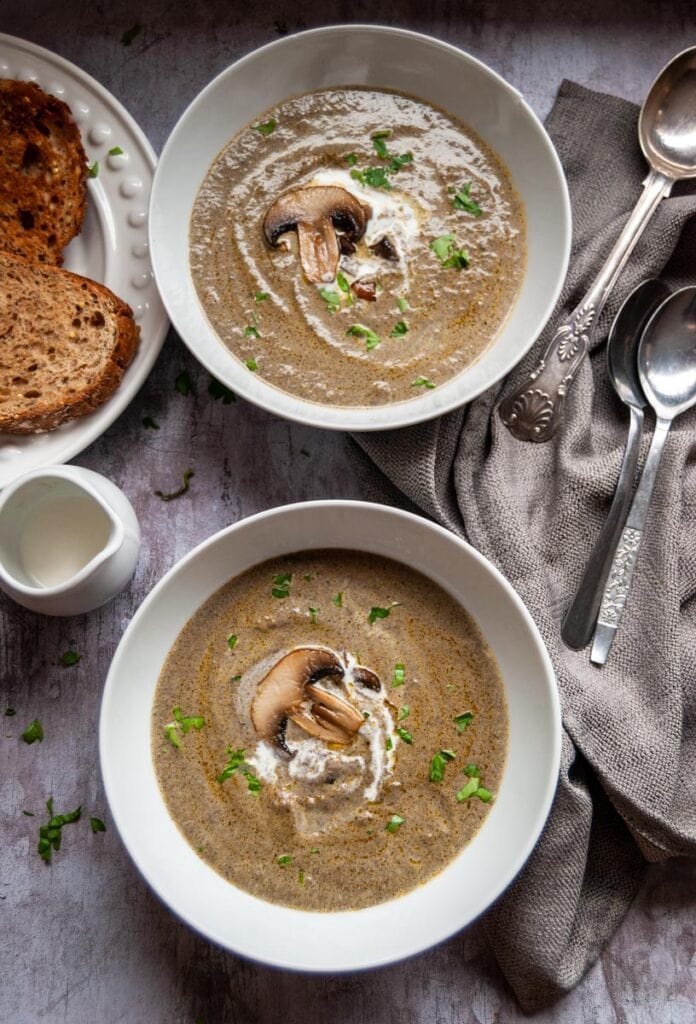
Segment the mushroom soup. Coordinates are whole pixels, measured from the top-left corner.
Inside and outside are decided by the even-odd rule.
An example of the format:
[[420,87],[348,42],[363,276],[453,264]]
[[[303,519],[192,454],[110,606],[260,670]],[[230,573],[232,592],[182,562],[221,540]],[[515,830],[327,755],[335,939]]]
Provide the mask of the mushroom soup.
[[191,270],[199,298],[214,330],[233,354],[266,381],[299,398],[340,406],[370,406],[411,399],[450,379],[472,363],[496,337],[517,296],[525,272],[526,254],[523,207],[503,163],[469,127],[425,102],[393,92],[353,88],[333,88],[290,99],[267,112],[233,138],[214,161],[195,200],[190,227]]
[[472,619],[446,591],[408,567],[384,558],[347,551],[303,552],[261,564],[229,582],[201,606],[181,632],[161,672],[153,706],[152,745],[157,777],[170,813],[187,840],[212,867],[232,883],[264,899],[303,909],[329,911],[365,907],[393,898],[430,879],[460,852],[480,827],[501,781],[507,745],[507,712],[502,683],[494,657]]

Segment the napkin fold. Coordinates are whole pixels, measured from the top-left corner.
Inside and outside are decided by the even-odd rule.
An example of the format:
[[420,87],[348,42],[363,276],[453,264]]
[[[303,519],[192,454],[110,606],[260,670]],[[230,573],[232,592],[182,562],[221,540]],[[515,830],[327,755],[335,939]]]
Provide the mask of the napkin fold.
[[677,418],[665,450],[629,602],[606,667],[599,669],[589,663],[589,650],[571,652],[561,642],[560,627],[613,498],[629,420],[607,379],[603,341],[620,304],[642,279],[661,275],[673,289],[696,283],[696,195],[691,187],[679,187],[661,205],[635,250],[601,318],[597,341],[569,393],[562,430],[547,444],[516,441],[498,418],[499,402],[526,378],[557,326],[582,296],[610,249],[640,193],[646,169],[637,141],[637,106],[565,81],[546,123],[568,177],[574,220],[572,257],[562,297],[541,339],[508,378],[466,407],[434,421],[395,432],[359,435],[356,440],[375,465],[364,471],[370,497],[402,505],[407,501],[467,540],[499,567],[521,595],[542,633],[555,667],[561,696],[564,731],[558,790],[547,825],[525,869],[485,918],[486,931],[500,965],[525,1011],[537,1010],[574,986],[595,960],[625,914],[641,882],[647,861],[696,854],[696,413]]

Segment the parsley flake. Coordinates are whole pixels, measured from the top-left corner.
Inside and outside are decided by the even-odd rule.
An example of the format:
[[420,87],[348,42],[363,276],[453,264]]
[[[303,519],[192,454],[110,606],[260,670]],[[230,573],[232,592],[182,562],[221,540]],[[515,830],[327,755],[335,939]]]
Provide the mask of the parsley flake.
[[463,210],[470,213],[476,217],[480,216],[482,212],[481,208],[475,200],[471,199],[470,195],[471,183],[466,183],[462,189],[454,194],[452,202],[455,208]]
[[252,325],[246,325],[242,334],[246,337],[260,338],[260,334],[256,326]]
[[383,167],[369,167],[362,171],[355,168],[351,170],[351,177],[360,182],[360,184],[369,186],[375,188],[380,188],[386,191],[390,191],[392,187],[387,176],[387,169]]
[[346,306],[353,306],[353,299],[350,285],[344,274],[340,271],[337,271],[336,280],[337,285],[346,297]]
[[236,401],[236,395],[227,387],[214,377],[210,377],[208,388],[208,394],[216,401],[221,399],[223,405],[228,405]]
[[413,742],[413,737],[409,730],[404,727],[398,727],[396,731],[402,741],[411,746]]
[[115,156],[119,155],[123,155],[123,149],[117,145],[108,150],[108,154]]
[[431,760],[430,771],[429,777],[431,782],[439,783],[443,780],[445,767],[447,762],[455,759],[456,755],[452,750],[441,750],[435,754]]
[[393,608],[400,606],[400,602],[392,602],[392,604],[386,608],[382,607],[372,607],[368,615],[368,622],[373,625],[376,620],[388,618]]
[[258,303],[262,302],[270,298],[270,293],[262,291],[259,291],[254,294],[254,302]]
[[454,268],[458,270],[469,267],[471,261],[467,250],[463,248],[457,248],[457,244],[452,234],[446,234],[434,239],[430,244],[430,248],[441,262],[443,268]]
[[390,752],[393,748],[393,741],[391,737],[392,736],[388,736],[385,743],[385,749]]
[[238,642],[238,636],[232,633],[227,639],[227,644],[232,651],[236,646]]
[[337,607],[343,607],[343,592],[339,592],[333,596],[331,600],[333,604]]
[[408,326],[404,320],[401,320],[396,323],[394,327],[390,333],[390,337],[400,337],[404,335],[408,332]]
[[250,358],[245,361],[246,367],[252,372],[256,372],[257,368],[257,362],[255,358]]
[[194,384],[187,370],[183,370],[175,379],[175,389],[180,395],[187,396],[193,393],[195,396],[196,390]]
[[397,814],[393,814],[385,827],[386,831],[393,834],[398,831],[398,830],[405,821],[404,818]]
[[384,140],[392,134],[390,129],[386,129],[374,133],[371,138],[375,151],[381,159],[389,159],[390,157]]
[[99,171],[99,165],[98,161],[94,161],[91,165],[88,166],[87,173],[88,178],[97,178]]
[[409,717],[410,713],[410,706],[405,705],[400,708],[398,716],[398,720],[402,721]]
[[74,811],[64,814],[54,814],[53,805],[53,798],[51,797],[46,804],[49,815],[49,821],[40,827],[37,851],[46,864],[51,864],[53,852],[59,850],[61,846],[63,826],[78,821],[81,815],[81,809],[79,805]]
[[325,302],[329,313],[333,314],[341,307],[341,299],[338,293],[324,287],[320,287],[318,290],[320,295]]
[[405,679],[405,668],[404,663],[397,663],[394,668],[394,673],[391,685],[393,689],[404,685]]
[[469,712],[463,713],[453,717],[453,721],[456,723],[458,731],[461,735],[470,725],[474,718],[473,713]]
[[163,501],[166,502],[177,499],[187,493],[190,487],[190,480],[195,474],[193,470],[189,468],[183,472],[183,481],[182,485],[178,490],[171,492],[162,492],[161,490],[157,490],[153,493]]
[[70,667],[76,665],[81,659],[81,655],[77,652],[71,649],[69,649],[63,653],[60,659],[61,664],[65,667]]
[[299,871],[298,878],[299,884],[300,884],[304,885],[305,881],[305,874],[304,872],[301,868]]
[[404,313],[409,309],[409,304],[407,298],[403,297],[399,297],[397,300],[397,304],[400,312]]
[[205,726],[205,719],[201,716],[184,716],[179,705],[173,708],[174,720],[164,726],[164,734],[166,739],[177,749],[181,748],[180,734],[185,735],[189,733],[191,729],[200,730]]
[[293,573],[282,573],[273,576],[273,586],[271,592],[273,597],[280,599],[288,598],[293,577]]
[[355,336],[364,337],[366,342],[366,349],[369,351],[380,345],[381,340],[378,335],[366,326],[359,324],[353,324],[346,332],[346,334]]
[[456,800],[459,802],[464,802],[474,795],[479,787],[479,782],[478,778],[474,777],[469,779],[465,786],[456,793]]
[[26,728],[21,734],[21,738],[29,745],[30,745],[37,741],[41,742],[44,738],[44,733],[43,728],[39,720],[35,718]]
[[316,625],[318,621],[318,607],[309,606],[309,617],[311,625]]
[[286,867],[292,864],[293,858],[289,855],[280,855],[277,859],[276,863],[282,867]]
[[347,163],[349,167],[354,167],[358,161],[358,156],[354,153],[349,153],[343,157],[344,161]]
[[245,749],[234,750],[230,745],[226,749],[226,753],[228,757],[228,762],[225,766],[222,771],[217,777],[217,782],[221,784],[231,777],[241,766],[244,762],[245,758]]
[[410,387],[423,387],[427,389],[433,389],[437,386],[427,378],[423,376],[419,376],[411,383]]
[[254,130],[264,136],[268,136],[272,134],[277,126],[277,120],[271,117],[268,121],[252,126]]

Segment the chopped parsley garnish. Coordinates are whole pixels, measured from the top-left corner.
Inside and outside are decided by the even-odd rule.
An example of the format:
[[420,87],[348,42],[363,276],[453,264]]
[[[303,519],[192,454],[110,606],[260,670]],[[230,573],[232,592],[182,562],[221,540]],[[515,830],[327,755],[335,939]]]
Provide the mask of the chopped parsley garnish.
[[224,751],[229,760],[225,766],[217,777],[218,782],[223,782],[230,777],[239,769],[247,780],[247,787],[250,793],[256,797],[261,793],[261,783],[252,770],[245,765],[245,751],[234,751],[230,746]]
[[223,405],[228,405],[236,401],[236,395],[227,387],[214,377],[211,377],[208,385],[208,394],[215,400],[222,399]]
[[236,682],[240,681],[242,677],[241,674],[237,674],[231,678],[231,682]]
[[390,333],[390,337],[400,337],[404,335],[408,332],[408,326],[404,320],[399,320],[395,325],[393,329]]
[[457,244],[452,234],[447,234],[438,237],[430,243],[430,248],[441,262],[443,268],[454,268],[460,270],[470,265],[470,258],[466,249],[462,248],[457,248]]
[[407,743],[408,745],[412,745],[413,741],[413,737],[409,730],[404,727],[399,727],[395,730],[403,742]]
[[392,188],[387,175],[387,169],[383,167],[369,167],[362,171],[354,168],[350,173],[353,178],[363,184],[375,188],[381,188],[388,192]]
[[404,685],[405,679],[405,667],[403,663],[397,663],[394,668],[394,673],[391,685],[393,689]]
[[318,621],[318,607],[309,606],[309,618],[311,624],[316,625]]
[[474,796],[486,803],[490,802],[493,796],[492,792],[480,785],[480,770],[475,764],[467,764],[463,770],[464,774],[468,777],[468,781],[463,788],[456,793],[456,798],[458,802],[462,802]]
[[81,815],[81,806],[77,807],[74,811],[64,814],[53,814],[53,798],[51,797],[46,804],[50,820],[39,828],[38,853],[45,863],[50,864],[53,852],[59,850],[61,846],[63,826],[78,821]]
[[408,310],[409,306],[408,300],[404,297],[399,297],[397,300],[397,304],[400,312],[404,313]]
[[363,713],[363,717],[366,721],[367,720],[370,718],[370,713],[366,711],[364,711]]
[[160,425],[156,422],[154,418],[150,416],[145,416],[142,420],[142,424],[146,429],[160,430]]
[[456,192],[453,197],[453,204],[455,208],[467,211],[477,217],[481,215],[482,211],[477,202],[470,197],[471,183],[466,183],[460,191]]
[[254,130],[265,136],[272,134],[277,126],[277,120],[271,117],[268,121],[252,126]]
[[7,717],[12,717],[16,715],[16,711],[15,709],[11,707],[7,707],[4,712],[4,716]]
[[173,708],[174,721],[164,725],[164,734],[166,739],[177,749],[181,748],[180,734],[186,735],[192,729],[199,730],[203,728],[205,724],[205,719],[201,716],[184,716],[179,705]]
[[289,866],[293,860],[292,856],[285,854],[287,855],[282,855],[278,857],[276,862],[279,866],[284,867]]
[[476,797],[485,803],[490,802],[493,795],[487,788],[483,787],[479,787],[475,794]]
[[81,655],[77,652],[71,649],[69,649],[63,653],[60,659],[61,664],[65,667],[70,667],[78,663],[81,659]]
[[100,819],[96,817],[90,817],[90,826],[93,833],[106,832],[106,826],[104,822]]
[[341,300],[340,295],[336,292],[324,287],[318,289],[320,295],[325,302],[329,313],[335,313],[341,306]]
[[468,799],[475,794],[479,787],[479,780],[476,776],[469,779],[465,786],[456,793],[456,799],[458,802],[462,802]]
[[336,282],[338,287],[346,295],[346,306],[353,306],[353,299],[349,282],[341,271],[338,271],[336,277]]
[[26,728],[22,733],[21,736],[25,743],[30,745],[37,741],[43,741],[44,737],[44,733],[43,728],[39,720],[35,718]]
[[259,291],[254,294],[254,302],[258,303],[262,302],[270,298],[270,293],[262,291]]
[[398,720],[402,721],[409,717],[410,713],[410,706],[405,705],[400,708],[398,716]]
[[466,776],[478,778],[480,774],[479,768],[475,764],[469,763],[464,767],[463,772]]
[[433,389],[437,386],[427,378],[423,376],[419,376],[411,383],[411,387],[423,387],[427,389]]
[[305,883],[305,874],[304,872],[301,868],[299,871],[298,878],[299,884],[304,885]]
[[257,362],[255,358],[250,358],[245,361],[246,367],[252,372],[256,372],[257,368]]
[[108,150],[108,154],[115,156],[119,155],[123,155],[123,149],[117,145]]
[[463,713],[453,717],[453,721],[456,723],[458,731],[461,734],[467,729],[474,719],[473,713],[469,712]]
[[185,396],[196,393],[194,384],[187,370],[183,370],[175,379],[175,390],[182,395]]
[[98,161],[94,161],[87,169],[87,176],[90,178],[97,178],[99,171],[99,165]]
[[376,620],[386,618],[391,614],[392,609],[400,605],[400,602],[394,602],[388,607],[372,607],[368,615],[368,622],[373,625]]
[[121,44],[126,47],[131,45],[134,40],[143,30],[143,25],[137,23],[122,33],[121,40]]
[[280,599],[288,598],[293,577],[293,573],[282,573],[273,576],[273,586],[271,592],[273,597]]
[[371,138],[375,151],[381,159],[389,159],[390,157],[384,140],[392,134],[391,129],[386,129],[374,133]]
[[349,153],[343,157],[348,166],[353,167],[358,163],[358,156],[354,153]]
[[398,830],[405,821],[405,819],[397,814],[393,814],[385,827],[385,830],[390,833],[394,833],[398,831]]
[[[396,173],[404,166],[413,161],[413,156],[410,152],[400,155],[395,155],[389,152],[385,141],[391,134],[391,130],[382,130],[375,133],[371,136],[374,149],[377,155],[381,159],[389,161],[386,167],[368,167],[361,171],[355,168],[351,172],[351,176],[362,184],[376,188],[381,188],[387,191],[392,190],[388,175]],[[358,161],[350,161],[351,166]]]
[[244,329],[243,333],[245,337],[260,338],[260,334],[256,326],[252,325],[247,325]]
[[456,755],[452,750],[441,750],[435,754],[431,760],[429,781],[438,783],[442,781],[446,764],[449,761],[455,759]]
[[227,644],[231,650],[235,648],[238,642],[238,636],[232,633],[227,639]]
[[388,736],[385,743],[385,749],[390,752],[393,748],[393,742],[392,737]]
[[343,592],[339,592],[333,596],[331,600],[334,605],[339,608],[343,606]]
[[380,345],[381,340],[377,334],[370,329],[360,324],[353,324],[346,332],[346,334],[355,336],[364,337],[366,342],[366,349],[369,351]]
[[182,485],[178,490],[171,492],[163,492],[157,489],[154,493],[163,501],[167,502],[179,498],[189,491],[190,481],[195,474],[193,470],[189,468],[183,472],[183,481]]

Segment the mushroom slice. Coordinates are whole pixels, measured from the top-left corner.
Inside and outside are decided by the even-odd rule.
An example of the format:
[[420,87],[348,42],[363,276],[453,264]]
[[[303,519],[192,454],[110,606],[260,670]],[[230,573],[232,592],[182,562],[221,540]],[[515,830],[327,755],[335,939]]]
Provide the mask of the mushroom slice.
[[396,262],[400,259],[393,241],[387,236],[385,236],[369,248],[376,256],[389,261]]
[[306,688],[307,695],[314,701],[311,708],[313,716],[321,722],[335,727],[343,733],[343,737],[340,742],[346,743],[353,737],[364,723],[364,719],[361,713],[351,704],[337,695],[329,692],[310,683]]
[[353,677],[356,683],[375,691],[381,691],[381,684],[378,676],[371,670],[363,666],[357,665],[353,672]]
[[265,238],[271,246],[275,246],[282,234],[295,229],[298,236],[300,260],[307,280],[311,283],[326,283],[335,280],[340,257],[338,230],[351,244],[363,236],[371,211],[370,207],[362,203],[346,190],[338,186],[307,186],[286,193],[278,198],[267,211],[263,225]]
[[351,284],[351,289],[356,296],[365,300],[374,302],[377,298],[376,283],[374,279],[363,278],[355,281]]
[[305,732],[312,737],[334,743],[345,745],[348,739],[345,732],[338,727],[328,723],[324,723],[316,719],[313,714],[301,708],[300,710],[289,715],[288,717]]
[[[291,753],[285,741],[285,728],[289,717],[305,728],[303,717],[312,718],[301,706],[308,696],[309,685],[325,677],[342,678],[345,669],[337,655],[325,648],[296,648],[284,656],[273,666],[259,684],[251,705],[251,716],[253,725],[261,737],[271,741],[286,753]],[[320,736],[331,741],[347,742],[345,730],[338,739],[332,730],[331,736]]]

